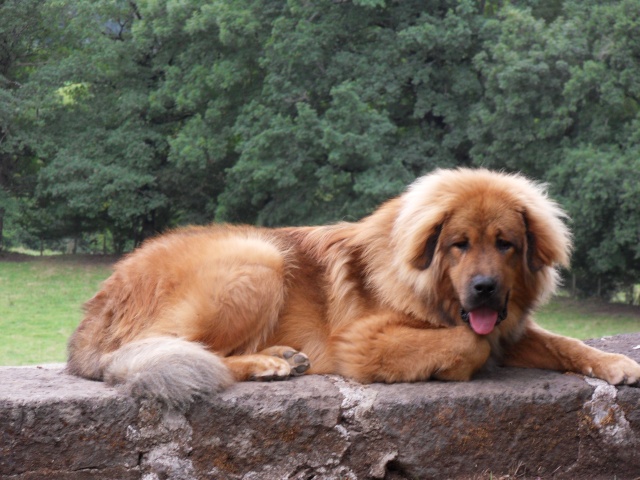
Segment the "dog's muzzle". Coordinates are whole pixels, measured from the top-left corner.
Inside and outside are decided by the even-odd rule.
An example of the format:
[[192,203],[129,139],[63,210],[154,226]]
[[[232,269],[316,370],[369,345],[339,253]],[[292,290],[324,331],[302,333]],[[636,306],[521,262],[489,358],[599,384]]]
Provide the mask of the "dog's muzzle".
[[508,291],[503,306],[499,310],[493,308],[486,303],[478,305],[468,311],[461,307],[460,312],[461,319],[466,323],[478,334],[485,335],[491,332],[498,325],[508,317],[508,304],[510,295],[510,291]]

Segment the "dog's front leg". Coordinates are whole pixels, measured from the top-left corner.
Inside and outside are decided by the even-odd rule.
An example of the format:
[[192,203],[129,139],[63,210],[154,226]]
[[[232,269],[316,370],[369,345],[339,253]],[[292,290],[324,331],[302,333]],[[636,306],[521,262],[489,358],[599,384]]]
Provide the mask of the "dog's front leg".
[[475,334],[466,326],[447,328],[419,328],[406,323],[392,313],[358,320],[334,337],[333,350],[336,356],[338,373],[364,383],[375,382],[402,382],[426,380],[432,378],[442,380],[466,381],[485,364],[490,354],[490,345],[486,339]]
[[578,340],[554,334],[543,329],[530,320],[521,339],[506,350],[504,364],[508,366],[539,368],[562,371],[570,371],[602,379],[612,384],[632,384],[640,381],[640,365],[630,358],[624,355],[604,352],[589,346]]

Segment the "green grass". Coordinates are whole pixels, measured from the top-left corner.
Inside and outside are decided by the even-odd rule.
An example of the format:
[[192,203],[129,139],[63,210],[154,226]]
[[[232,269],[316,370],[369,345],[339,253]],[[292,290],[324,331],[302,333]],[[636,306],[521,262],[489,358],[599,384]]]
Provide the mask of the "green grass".
[[581,339],[599,338],[605,336],[627,333],[640,332],[640,307],[614,303],[606,303],[593,300],[582,300],[559,297],[555,297],[550,303],[539,310],[535,315],[536,321],[543,327],[555,333]]
[[[23,365],[65,361],[67,340],[82,318],[81,305],[96,292],[101,282],[109,276],[111,270],[108,262],[95,257],[56,256],[42,259],[30,258],[26,261],[0,261],[0,365]],[[564,298],[556,298],[536,314],[536,320],[545,328],[557,333],[582,339],[593,338],[630,332],[640,332],[640,307],[630,307],[623,305],[581,301]]]
[[25,365],[29,364],[66,361],[66,341],[80,321],[82,316],[81,305],[95,294],[100,283],[111,273],[108,265],[78,263],[68,259],[57,259],[33,260],[22,262],[0,262],[0,365]]

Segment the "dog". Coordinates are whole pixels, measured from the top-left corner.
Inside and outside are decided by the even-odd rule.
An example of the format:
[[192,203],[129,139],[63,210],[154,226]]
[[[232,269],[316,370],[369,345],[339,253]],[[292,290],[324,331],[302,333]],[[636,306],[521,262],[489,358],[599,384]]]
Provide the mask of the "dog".
[[547,194],[544,186],[517,174],[463,168],[435,171],[414,181],[403,194],[387,202],[361,221],[323,226],[276,228],[224,225],[185,227],[153,238],[115,265],[114,271],[96,295],[85,304],[85,317],[68,342],[68,370],[72,374],[117,385],[135,397],[156,399],[178,409],[238,381],[282,379],[303,374],[338,374],[363,382],[467,381],[492,359],[502,365],[568,371],[603,379],[612,384],[632,384],[640,381],[640,364],[623,355],[602,352],[581,342],[545,331],[534,322],[531,313],[554,293],[558,284],[558,267],[568,267],[572,237],[565,223],[566,214]]

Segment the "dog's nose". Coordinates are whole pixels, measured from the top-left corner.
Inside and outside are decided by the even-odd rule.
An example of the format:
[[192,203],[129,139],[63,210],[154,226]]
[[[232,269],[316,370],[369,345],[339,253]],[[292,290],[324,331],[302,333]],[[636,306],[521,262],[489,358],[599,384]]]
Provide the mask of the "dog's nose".
[[493,277],[482,275],[477,275],[471,279],[471,287],[473,292],[477,297],[482,298],[488,298],[492,296],[496,291],[497,287],[497,280]]

